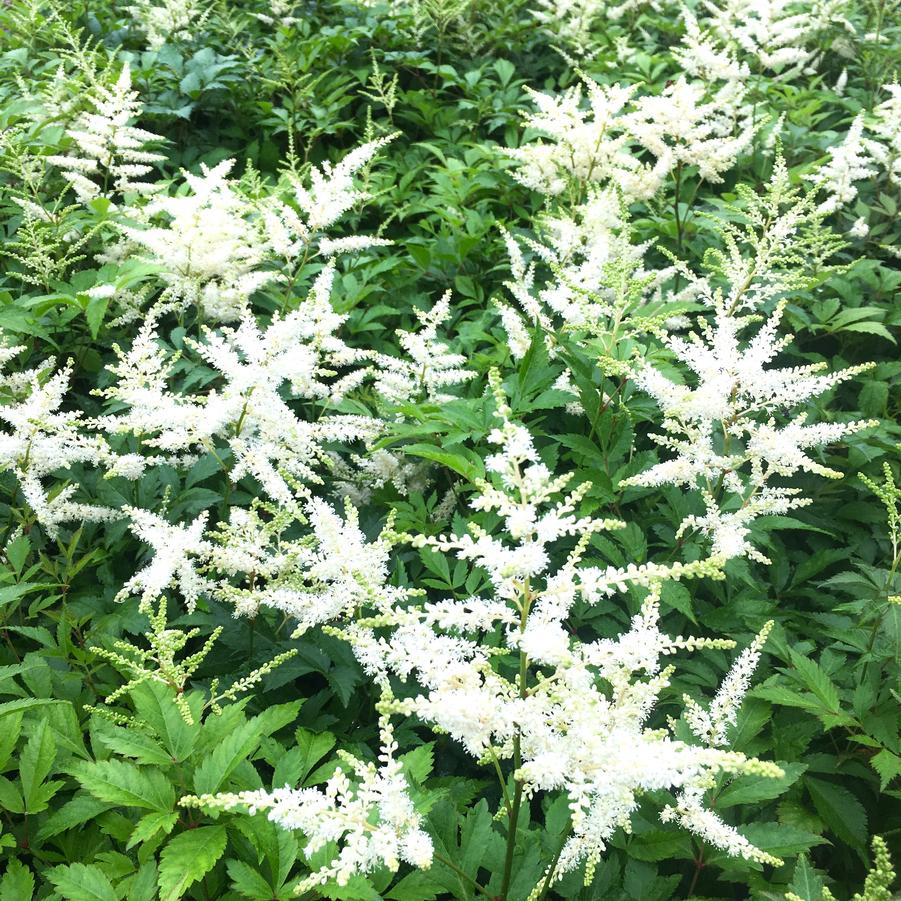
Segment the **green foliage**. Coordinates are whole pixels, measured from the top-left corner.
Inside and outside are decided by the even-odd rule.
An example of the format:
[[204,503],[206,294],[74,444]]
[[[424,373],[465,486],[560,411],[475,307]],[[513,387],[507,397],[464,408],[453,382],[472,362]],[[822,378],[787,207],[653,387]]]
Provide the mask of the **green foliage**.
[[[374,199],[348,212],[345,234],[379,234],[395,243],[337,265],[335,302],[351,345],[383,351],[441,293],[452,289],[455,348],[480,375],[501,366],[513,410],[533,431],[543,460],[593,486],[581,501],[586,514],[605,508],[642,526],[590,537],[589,554],[598,566],[704,557],[696,536],[675,537],[680,520],[703,510],[687,491],[623,489],[619,483],[660,459],[651,439],[656,413],[627,377],[629,362],[643,356],[667,365],[653,337],[670,317],[697,311],[692,302],[642,306],[642,318],[579,342],[570,331],[534,335],[528,354],[514,362],[493,306],[509,277],[503,231],[528,236],[543,200],[514,179],[502,150],[523,143],[522,117],[533,105],[523,86],[559,91],[579,77],[523,2],[415,0],[392,10],[350,2],[215,2],[193,34],[150,49],[120,1],[26,2],[0,4],[0,206],[3,216],[0,330],[24,349],[17,371],[73,360],[72,407],[99,416],[116,344],[128,346],[136,330],[95,286],[137,291],[153,276],[152,267],[96,259],[117,237],[107,200],[75,203],[64,178],[45,158],[68,151],[66,135],[89,87],[127,60],[144,105],[142,126],[166,138],[160,182],[234,156],[247,184],[273,184],[285,167],[304,173],[369,138],[401,132],[359,179]],[[238,621],[225,606],[203,601],[188,615],[162,597],[150,612],[114,599],[145,553],[121,522],[64,526],[56,537],[40,526],[11,473],[0,478],[0,901],[286,900],[315,863],[303,856],[304,836],[278,829],[263,816],[206,813],[177,804],[186,795],[322,784],[332,773],[337,748],[371,758],[377,692],[343,643],[319,631],[292,640],[293,624],[269,611]],[[753,536],[773,564],[732,559],[725,580],[668,585],[662,599],[665,632],[750,640],[769,619],[775,621],[762,666],[733,733],[735,749],[781,763],[781,779],[740,776],[710,789],[718,810],[760,848],[787,861],[779,868],[732,858],[658,820],[670,798],[659,792],[611,842],[590,887],[574,872],[540,897],[578,901],[761,898],[888,900],[901,830],[901,503],[898,334],[899,188],[881,178],[862,185],[854,206],[823,220],[811,199],[805,208],[806,251],[768,248],[792,277],[785,315],[797,340],[785,353],[791,366],[876,364],[830,392],[829,405],[844,419],[876,418],[880,425],[821,455],[846,478],[825,484],[799,479],[816,503],[792,514],[758,520]],[[429,744],[414,719],[398,727],[404,763],[439,856],[429,871],[379,871],[322,889],[321,897],[362,901],[498,897],[509,836],[501,787],[445,736]],[[794,81],[754,74],[755,105],[784,118],[785,195],[803,196],[807,174],[901,67],[896,4],[859,1],[843,5],[856,30],[841,56],[825,36],[816,72]],[[360,521],[373,536],[393,509],[399,533],[463,532],[464,518],[490,527],[488,516],[466,512],[474,482],[485,476],[485,441],[494,424],[481,377],[450,402],[406,405],[378,446],[435,473],[427,487],[402,494],[390,480],[376,487]],[[649,265],[663,267],[675,256],[718,281],[738,247],[758,247],[773,159],[762,138],[722,184],[709,184],[690,166],[659,200],[630,209],[632,244],[647,244]],[[250,476],[232,484],[211,453],[183,472],[164,464],[135,482],[75,467],[68,475],[93,503],[168,511],[176,518],[250,505],[256,487]],[[669,49],[680,27],[675,5],[643,4],[592,27],[596,48],[579,66],[600,82],[640,82],[658,94],[672,77]],[[567,835],[569,810],[540,796],[525,804],[514,830],[510,901],[526,900]],[[394,560],[393,581],[441,597],[479,597],[487,588],[485,572],[426,550],[407,549]],[[728,664],[724,652],[709,648],[693,656],[665,690],[655,724],[677,715],[681,696],[708,697]],[[572,615],[572,634],[608,638],[625,628],[642,599],[634,592]],[[200,323],[193,309],[167,319],[160,339],[175,352],[174,377],[182,387],[209,384],[210,370],[188,360],[183,338]],[[261,295],[266,311],[296,306],[321,264],[304,259],[292,284]],[[627,268],[607,267],[623,311],[635,310],[646,284]],[[73,87],[73,106],[52,105],[56,71]],[[861,215],[869,221],[869,234],[837,241]],[[46,220],[27,217],[25,200],[50,210]],[[831,89],[847,68],[845,93]]]

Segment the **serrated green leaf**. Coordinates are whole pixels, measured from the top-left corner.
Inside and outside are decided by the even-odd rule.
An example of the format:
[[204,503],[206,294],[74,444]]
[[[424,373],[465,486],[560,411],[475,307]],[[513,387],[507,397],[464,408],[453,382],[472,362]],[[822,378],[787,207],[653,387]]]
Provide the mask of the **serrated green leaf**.
[[259,724],[249,720],[230,734],[211,751],[200,763],[194,773],[194,789],[197,794],[212,794],[219,791],[236,767],[250,755],[258,746],[262,737],[262,731]]
[[35,882],[34,876],[30,869],[18,860],[14,858],[7,861],[5,871],[0,880],[0,901],[31,901],[34,892]]
[[867,817],[863,806],[854,794],[843,786],[832,783],[822,779],[808,776],[804,781],[805,786],[809,792],[817,813],[838,838],[852,845],[864,847],[867,837]]
[[90,821],[113,806],[108,802],[102,801],[86,793],[79,793],[69,801],[51,814],[43,823],[37,834],[39,840],[43,841],[60,833]]
[[46,809],[48,798],[44,781],[51,771],[56,754],[56,747],[52,731],[49,727],[46,719],[40,719],[21,754],[19,771],[22,795],[25,803],[26,812],[33,814]]
[[96,866],[79,863],[68,864],[47,870],[46,874],[56,890],[67,901],[118,901],[117,895],[105,873]]
[[781,761],[777,764],[783,768],[785,775],[778,778],[764,778],[756,775],[740,776],[728,785],[717,797],[716,805],[719,810],[742,804],[753,804],[779,797],[806,771],[806,765],[798,763],[786,763]]
[[83,787],[96,798],[119,806],[136,807],[165,812],[171,811],[175,804],[175,788],[163,773],[118,760],[108,760],[82,764],[73,768],[73,773]]
[[232,882],[232,889],[252,901],[270,901],[273,897],[273,889],[262,875],[245,862],[230,858],[226,863],[226,869]]
[[789,886],[792,892],[805,901],[821,901],[824,881],[817,871],[813,868],[806,854],[802,854],[797,860],[791,882]]
[[190,885],[204,877],[215,865],[222,856],[226,848],[227,838],[225,827],[220,825],[202,826],[183,832],[171,839],[163,849],[160,856],[159,873],[160,901],[178,901]]
[[156,836],[160,831],[168,835],[174,827],[178,819],[178,812],[154,812],[145,815],[138,821],[127,842],[126,849],[128,850],[137,845],[145,842]]

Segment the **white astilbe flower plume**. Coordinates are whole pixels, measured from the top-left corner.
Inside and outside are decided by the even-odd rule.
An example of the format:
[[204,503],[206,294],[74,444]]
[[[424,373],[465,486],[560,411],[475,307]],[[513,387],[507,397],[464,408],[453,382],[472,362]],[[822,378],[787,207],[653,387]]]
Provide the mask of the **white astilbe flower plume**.
[[255,616],[262,606],[277,609],[297,621],[296,636],[315,626],[342,618],[368,605],[373,597],[392,590],[385,588],[391,544],[387,532],[370,542],[361,530],[357,510],[348,502],[343,519],[331,506],[321,499],[312,499],[294,517],[308,527],[300,539],[288,539],[281,533],[292,520],[284,510],[270,519],[263,516],[264,508],[251,510],[233,509],[229,521],[214,534],[209,558],[210,570],[221,574],[217,597],[235,606],[235,615]]
[[735,725],[740,705],[750,686],[750,681],[759,662],[762,650],[774,623],[769,620],[750,645],[743,650],[723,680],[713,700],[706,709],[687,695],[683,699],[686,706],[684,717],[692,732],[700,739],[712,747],[729,747],[728,730]]
[[870,367],[859,366],[824,374],[822,364],[771,369],[771,363],[791,338],[777,336],[783,308],[782,303],[750,340],[739,338],[748,321],[731,313],[717,298],[706,298],[713,308],[713,322],[687,338],[671,335],[664,340],[680,363],[693,375],[694,387],[673,382],[650,364],[643,364],[635,375],[637,384],[657,401],[663,414],[663,431],[651,437],[675,455],[620,484],[638,486],[675,485],[702,489],[708,510],[706,517],[688,516],[681,528],[697,527],[712,538],[715,553],[728,557],[747,555],[766,561],[747,541],[752,521],[758,516],[784,513],[809,502],[791,488],[770,483],[775,476],[789,477],[802,470],[837,479],[841,474],[817,462],[807,451],[836,441],[871,424],[867,422],[805,424],[805,412],[786,419],[791,410]]
[[821,209],[826,212],[832,212],[853,202],[859,192],[854,182],[873,177],[877,172],[871,159],[863,136],[864,124],[864,117],[861,113],[855,119],[842,141],[829,149],[830,159],[815,172],[808,177],[809,181],[827,194],[827,198],[821,205]]
[[549,31],[578,53],[590,55],[597,43],[597,37],[592,32],[593,28],[603,16],[612,21],[618,21],[629,12],[643,6],[659,13],[665,4],[659,0],[623,0],[619,3],[610,3],[603,0],[537,0],[537,8],[531,12],[545,29]]
[[641,364],[634,376],[639,387],[654,398],[664,415],[661,432],[651,437],[673,456],[620,484],[649,487],[667,484],[700,489],[707,508],[706,516],[688,516],[681,528],[697,527],[711,538],[715,553],[727,557],[746,555],[767,561],[749,542],[750,525],[757,516],[783,513],[808,503],[796,489],[773,483],[775,477],[790,477],[802,470],[837,479],[841,474],[817,461],[807,451],[829,444],[872,424],[868,421],[807,424],[805,411],[793,410],[870,367],[865,364],[830,373],[820,364],[777,368],[772,364],[792,338],[778,335],[785,304],[782,300],[749,338],[741,337],[760,317],[746,315],[773,298],[805,283],[805,265],[816,266],[833,245],[822,224],[823,210],[815,208],[810,196],[799,199],[787,189],[787,172],[779,161],[767,193],[760,197],[745,192],[747,232],[731,224],[723,227],[728,253],[720,254],[711,274],[726,281],[716,287],[683,269],[701,288],[699,295],[713,317],[687,336],[669,335],[663,339],[688,376],[687,383],[674,381],[648,362]]
[[739,61],[736,56],[736,49],[733,45],[724,46],[720,44],[714,32],[701,27],[694,13],[686,7],[681,11],[685,29],[681,44],[673,49],[673,57],[687,74],[705,81],[721,81],[731,85],[737,96],[745,94],[743,84],[750,76],[750,68],[747,62]]
[[810,68],[823,51],[822,32],[839,24],[851,34],[855,30],[844,14],[845,0],[824,0],[801,5],[792,0],[704,0],[702,7],[707,13],[705,22],[723,45],[734,47],[738,55],[753,63],[754,67],[772,70],[778,79],[787,80]]
[[537,7],[531,12],[541,24],[572,48],[581,53],[590,49],[593,38],[591,32],[592,25],[603,15],[607,4],[601,0],[537,0]]
[[139,596],[141,609],[146,611],[170,587],[177,585],[190,612],[195,609],[198,598],[210,588],[211,584],[197,569],[210,549],[203,537],[208,517],[206,513],[199,515],[190,525],[172,524],[156,514],[137,508],[129,507],[125,510],[130,518],[133,534],[153,549],[153,558],[149,564],[129,579],[117,595],[118,600],[134,595]]
[[[649,272],[644,269],[644,256],[651,243],[633,244],[624,208],[614,189],[588,188],[587,199],[568,215],[546,216],[539,220],[540,241],[526,239],[521,242],[504,230],[504,235],[510,263],[511,277],[505,284],[517,306],[495,300],[514,360],[527,353],[535,326],[542,330],[551,355],[555,353],[555,336],[561,329],[604,339],[614,334],[618,339],[661,324],[664,320],[646,318],[648,302],[659,297],[675,272],[674,266]],[[667,297],[670,304],[686,300],[694,289],[690,286],[687,290]],[[537,275],[536,261],[551,269],[551,277],[542,281]],[[522,244],[535,255],[536,262],[527,262]]]
[[355,874],[367,874],[382,866],[396,872],[402,862],[421,868],[429,868],[433,857],[433,841],[423,829],[423,819],[410,798],[410,786],[395,755],[397,746],[387,714],[379,719],[381,746],[378,764],[367,763],[347,752],[339,751],[340,765],[322,788],[294,788],[289,785],[268,791],[264,789],[236,793],[183,798],[182,805],[229,810],[237,807],[248,808],[251,814],[266,810],[269,820],[286,829],[299,831],[307,839],[302,851],[309,860],[334,842],[338,850],[329,862],[319,866],[296,885],[296,892],[302,894],[333,881],[343,887]]
[[[628,130],[624,114],[636,87],[604,86],[586,77],[582,82],[557,97],[528,89],[538,111],[525,116],[525,125],[546,139],[507,150],[506,154],[521,165],[513,175],[526,186],[543,194],[558,195],[567,191],[572,184],[616,184],[628,200],[648,199],[657,192],[671,168],[671,159],[662,160],[653,168],[639,160],[634,150],[634,138]],[[587,106],[582,100],[586,94]]]
[[321,255],[329,257],[344,253],[355,253],[370,247],[389,245],[391,241],[367,236],[356,236],[334,239],[321,235],[323,231],[336,223],[346,212],[370,199],[372,195],[356,186],[354,178],[369,163],[379,150],[395,139],[394,134],[366,143],[348,153],[339,163],[333,164],[325,161],[320,168],[311,167],[308,186],[291,171],[285,174],[277,196],[268,199],[261,211],[266,236],[275,254],[291,261],[316,246]]
[[871,157],[886,174],[890,182],[896,186],[901,186],[901,86],[897,82],[883,85],[883,90],[888,92],[890,96],[873,110],[867,128],[869,136],[865,143]]
[[191,41],[195,33],[214,9],[196,0],[133,0],[132,5],[125,7],[140,29],[145,33],[150,49],[157,50],[169,41]]
[[[153,305],[156,313],[198,307],[203,319],[218,323],[238,322],[249,312],[251,298],[259,289],[281,283],[288,284],[287,302],[305,264],[316,255],[330,259],[392,242],[370,236],[328,237],[322,233],[350,209],[372,196],[354,185],[354,177],[392,137],[387,137],[359,146],[336,164],[325,163],[309,172],[309,187],[289,170],[267,196],[257,199],[230,175],[236,162],[228,159],[211,168],[202,163],[200,175],[183,172],[187,190],[155,198],[133,213],[139,221],[121,227],[125,239],[107,249],[100,259],[109,263],[133,257],[152,265],[164,287]],[[153,290],[145,288],[138,292],[114,292],[125,309],[119,321],[134,319]],[[325,277],[330,286],[332,274]]]
[[[615,567],[581,565],[594,533],[623,525],[615,520],[586,519],[577,512],[588,485],[566,492],[569,477],[555,477],[540,459],[530,434],[513,420],[497,374],[491,374],[500,423],[488,438],[498,449],[485,463],[490,478],[479,482],[473,508],[497,514],[501,529],[493,534],[471,523],[469,535],[428,538],[395,535],[390,526],[368,546],[354,518],[343,525],[324,504],[310,511],[316,557],[311,565],[324,584],[319,600],[312,591],[306,608],[293,611],[303,627],[321,619],[330,607],[336,618],[324,630],[349,641],[359,661],[390,700],[390,712],[413,715],[456,740],[480,762],[510,762],[520,799],[541,791],[564,793],[569,802],[573,827],[550,881],[584,863],[588,880],[615,829],[627,826],[641,794],[666,788],[700,798],[719,772],[778,775],[779,768],[718,748],[691,745],[647,724],[659,693],[668,683],[670,672],[660,661],[681,649],[733,646],[729,641],[665,636],[659,629],[659,586],[668,579],[721,575],[719,561]],[[432,552],[450,552],[488,572],[491,588],[486,596],[431,601],[420,591],[386,585],[389,545],[405,539]],[[577,640],[565,626],[575,603],[592,604],[629,585],[647,589],[647,597],[629,630],[617,639]],[[283,792],[201,799],[206,804],[231,806],[249,802],[272,809],[276,821],[318,837],[328,828],[331,806],[308,793]],[[311,879],[340,879],[369,868],[368,852],[353,858],[317,873]],[[704,807],[703,834],[731,835],[735,830]],[[561,568],[551,567],[551,548],[563,539],[573,547]],[[384,840],[392,848],[387,864],[395,864],[394,837],[402,843],[407,817]],[[501,636],[506,649],[520,660],[511,667],[488,635]],[[745,856],[773,863],[775,859],[749,845],[740,849]],[[737,703],[741,681],[734,678],[722,692]],[[424,837],[416,836],[421,853],[418,866],[428,859]],[[368,820],[375,828],[385,820],[381,807]],[[341,601],[331,603],[337,585]]]
[[445,402],[454,398],[444,390],[475,378],[475,371],[465,369],[466,356],[452,352],[446,342],[438,338],[438,330],[451,316],[451,292],[449,291],[428,311],[414,311],[421,328],[417,330],[397,330],[398,343],[405,356],[399,357],[379,353],[375,358],[376,369],[374,390],[391,403],[401,403],[421,398],[437,403]]
[[259,482],[267,496],[290,507],[305,482],[321,482],[315,467],[328,461],[326,443],[372,439],[382,428],[376,420],[361,415],[324,415],[310,421],[297,414],[297,402],[314,403],[317,415],[323,406],[338,401],[367,376],[366,353],[351,350],[335,333],[346,317],[335,313],[329,300],[333,267],[324,269],[306,300],[294,311],[282,317],[276,315],[264,330],[248,315],[236,329],[205,330],[203,342],[186,338],[186,343],[219,377],[206,394],[177,393],[169,387],[171,359],[159,342],[154,321],[148,320],[128,352],[117,349],[118,363],[110,368],[117,380],[100,394],[125,406],[125,411],[97,418],[96,427],[110,434],[130,433],[141,437],[145,445],[167,455],[198,455],[215,446],[228,447],[235,459],[230,474],[235,481],[249,474]]
[[[101,465],[108,462],[112,456],[101,437],[88,433],[81,412],[62,410],[72,374],[71,364],[55,372],[37,368],[12,373],[4,371],[0,376],[0,390],[5,400],[0,407],[0,469],[13,473],[28,506],[51,537],[55,537],[62,523],[73,520],[104,521],[119,518],[118,510],[73,501],[79,485],[53,482],[53,474],[78,464]],[[22,346],[2,346],[0,350],[0,366],[5,370],[12,359],[26,349]]]
[[683,75],[665,87],[660,95],[644,94],[634,101],[633,110],[623,117],[625,126],[634,139],[657,159],[656,170],[669,170],[677,166],[697,166],[700,177],[712,183],[722,182],[722,174],[732,168],[753,139],[754,129],[750,122],[739,121],[737,117],[743,92],[735,89],[741,82],[732,80],[711,95],[705,85],[687,80]]
[[431,473],[434,467],[429,461],[417,460],[406,454],[379,447],[364,454],[352,454],[346,459],[337,454],[330,455],[331,480],[335,497],[349,498],[354,505],[364,505],[371,502],[373,491],[390,484],[403,496],[423,494],[431,483]]
[[141,180],[153,171],[152,164],[165,160],[165,156],[146,149],[148,144],[161,141],[161,137],[130,124],[142,113],[137,91],[132,89],[130,66],[126,62],[115,84],[110,86],[98,85],[92,90],[89,100],[93,110],[81,114],[66,132],[77,148],[77,154],[47,157],[47,161],[59,167],[71,183],[80,200],[87,201],[112,191],[120,195],[126,193],[149,194],[158,190],[158,186]]
[[[278,271],[261,268],[267,257],[267,246],[259,219],[255,218],[253,204],[243,196],[235,183],[227,177],[234,166],[234,160],[226,160],[211,168],[201,163],[201,175],[183,172],[189,191],[173,196],[157,196],[140,211],[147,226],[122,226],[125,237],[136,249],[134,255],[158,268],[165,288],[156,304],[160,310],[200,307],[203,316],[216,322],[237,321],[247,309],[251,295],[268,283],[281,277]],[[128,250],[114,248],[112,253],[119,256]],[[160,216],[163,222],[154,224]]]

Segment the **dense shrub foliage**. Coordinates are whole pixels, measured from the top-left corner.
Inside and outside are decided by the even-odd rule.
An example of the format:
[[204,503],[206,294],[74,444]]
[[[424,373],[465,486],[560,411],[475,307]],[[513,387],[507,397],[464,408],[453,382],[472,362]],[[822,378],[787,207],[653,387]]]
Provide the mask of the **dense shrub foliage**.
[[145,901],[328,898],[358,901],[731,898],[887,900],[901,821],[899,703],[901,657],[901,511],[898,330],[901,247],[901,27],[896,0],[533,0],[73,0],[9,0],[0,7],[0,201],[4,233],[0,315],[0,900]]

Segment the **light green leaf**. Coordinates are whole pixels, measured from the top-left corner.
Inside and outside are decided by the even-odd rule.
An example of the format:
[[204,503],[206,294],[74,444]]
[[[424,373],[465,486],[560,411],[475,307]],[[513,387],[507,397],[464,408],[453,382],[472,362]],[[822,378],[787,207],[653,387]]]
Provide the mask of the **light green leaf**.
[[172,810],[175,804],[175,788],[162,772],[145,769],[124,761],[108,760],[78,765],[73,770],[73,774],[87,791],[100,800],[121,806],[136,807],[166,812]]
[[737,778],[725,788],[717,798],[716,806],[719,810],[742,804],[752,804],[776,798],[785,792],[806,771],[806,765],[798,763],[789,763],[778,762],[786,774],[781,778],[763,778],[759,776],[742,776]]
[[147,814],[140,819],[132,832],[126,846],[127,850],[152,838],[161,830],[166,834],[170,834],[178,819],[178,812],[154,812]]
[[65,866],[58,866],[45,872],[58,894],[69,901],[118,901],[117,895],[108,878],[98,866],[75,863]]
[[8,861],[6,865],[6,870],[0,881],[0,901],[29,901],[33,896],[35,882],[33,874],[29,868],[15,858]]
[[26,812],[33,814],[46,809],[49,798],[47,789],[50,787],[43,784],[46,778],[50,774],[56,754],[56,747],[52,730],[48,726],[47,719],[40,719],[21,754],[19,770],[22,794],[25,802]]
[[176,901],[181,898],[189,886],[201,879],[212,869],[224,853],[227,841],[225,826],[215,825],[201,827],[183,832],[171,839],[163,849],[160,857],[159,872],[160,901]]

